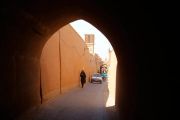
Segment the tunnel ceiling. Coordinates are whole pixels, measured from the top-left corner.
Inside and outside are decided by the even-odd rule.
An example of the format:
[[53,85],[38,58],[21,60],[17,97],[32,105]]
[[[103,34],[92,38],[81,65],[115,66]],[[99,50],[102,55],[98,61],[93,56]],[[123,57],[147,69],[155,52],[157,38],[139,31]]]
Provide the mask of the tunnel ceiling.
[[[68,2],[70,1],[56,1],[52,2],[47,0],[39,1],[30,1],[22,2],[14,1],[13,4],[4,3],[2,10],[4,13],[4,20],[8,25],[8,21],[11,24],[17,25],[22,30],[14,30],[20,33],[22,32],[26,39],[31,39],[35,40],[38,39],[38,40],[42,39],[46,41],[53,33],[63,26],[75,20],[79,19],[83,19],[87,21],[93,25],[97,28],[103,33],[107,36],[115,50],[117,53],[116,46],[119,49],[125,49],[127,44],[131,44],[131,41],[127,42],[122,40],[127,39],[127,32],[131,32],[133,33],[137,29],[141,29],[142,22],[142,16],[141,18],[142,12],[138,9],[134,9],[136,4],[131,5],[127,2],[123,2],[118,4],[109,2],[92,1],[90,2],[86,0],[84,1]],[[31,42],[29,45],[41,44],[39,42],[33,44],[31,40],[25,42]],[[32,50],[29,46],[25,48],[18,48],[23,49]],[[136,25],[141,22],[138,27]],[[32,34],[27,37],[25,37],[29,34]],[[35,46],[34,49],[38,49]],[[27,29],[25,31],[22,29]],[[119,44],[119,46],[116,45]],[[36,35],[31,35],[34,34]]]

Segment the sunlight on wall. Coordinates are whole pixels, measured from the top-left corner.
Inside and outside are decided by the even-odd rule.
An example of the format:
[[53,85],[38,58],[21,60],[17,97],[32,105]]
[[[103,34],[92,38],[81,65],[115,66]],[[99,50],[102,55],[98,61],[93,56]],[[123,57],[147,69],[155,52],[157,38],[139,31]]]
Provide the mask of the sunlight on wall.
[[116,74],[117,60],[116,56],[113,50],[111,53],[111,57],[109,65],[108,76],[109,76],[108,79],[108,83],[109,95],[106,103],[106,107],[110,107],[115,105],[115,96],[116,90],[115,92],[116,88]]

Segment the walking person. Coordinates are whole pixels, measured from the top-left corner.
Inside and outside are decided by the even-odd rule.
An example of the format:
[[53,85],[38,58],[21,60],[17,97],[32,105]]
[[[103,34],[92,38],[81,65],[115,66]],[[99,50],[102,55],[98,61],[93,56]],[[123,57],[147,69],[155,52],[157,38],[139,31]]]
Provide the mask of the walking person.
[[81,84],[83,89],[85,82],[86,84],[86,74],[83,69],[80,74],[81,80]]

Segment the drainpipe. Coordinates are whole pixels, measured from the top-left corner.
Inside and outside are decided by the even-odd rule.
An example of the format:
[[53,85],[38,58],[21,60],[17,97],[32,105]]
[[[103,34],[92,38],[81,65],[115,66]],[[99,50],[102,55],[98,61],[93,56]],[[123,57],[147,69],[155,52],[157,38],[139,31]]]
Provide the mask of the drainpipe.
[[59,32],[59,60],[60,72],[60,95],[62,93],[61,82],[62,78],[61,80],[61,49],[60,44],[61,46],[60,41],[60,29]]
[[42,73],[41,68],[41,61],[40,64],[40,93],[41,105],[43,103],[43,99],[42,86],[42,80],[41,71]]

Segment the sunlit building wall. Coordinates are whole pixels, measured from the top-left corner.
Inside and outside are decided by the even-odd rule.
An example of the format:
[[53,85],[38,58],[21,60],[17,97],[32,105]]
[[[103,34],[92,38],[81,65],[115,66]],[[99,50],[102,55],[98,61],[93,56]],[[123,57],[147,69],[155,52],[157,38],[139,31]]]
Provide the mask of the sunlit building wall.
[[[42,93],[43,99],[44,101],[52,97],[76,87],[80,87],[80,77],[79,75],[81,70],[84,69],[87,75],[87,82],[90,81],[90,76],[91,78],[92,73],[97,72],[97,60],[92,53],[94,48],[90,47],[89,49],[88,45],[84,41],[78,34],[70,25],[66,25],[55,33],[54,34],[54,35],[50,37],[43,49],[41,57],[41,79]],[[92,34],[91,38],[92,37],[94,39]]]

